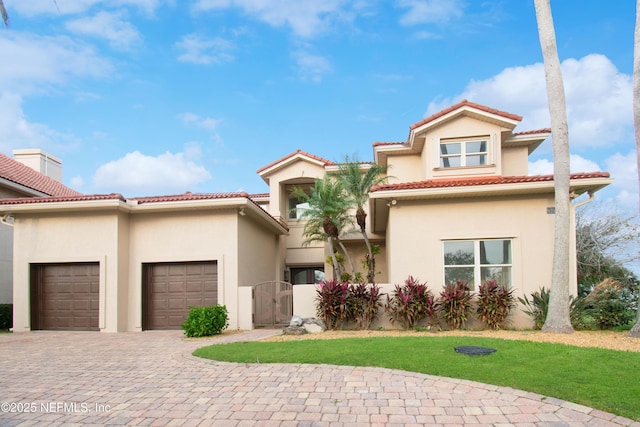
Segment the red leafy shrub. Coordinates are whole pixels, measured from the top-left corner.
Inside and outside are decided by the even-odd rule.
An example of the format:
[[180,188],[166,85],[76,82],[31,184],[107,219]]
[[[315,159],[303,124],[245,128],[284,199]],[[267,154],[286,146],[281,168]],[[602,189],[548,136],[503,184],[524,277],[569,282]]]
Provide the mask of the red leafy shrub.
[[316,315],[324,322],[327,329],[335,329],[339,327],[342,322],[346,320],[348,313],[348,306],[347,304],[349,283],[341,282],[332,280],[325,281],[317,285],[316,290]]
[[425,283],[420,283],[410,275],[405,281],[403,286],[396,285],[392,297],[387,296],[387,303],[384,310],[388,313],[391,323],[400,322],[405,329],[410,329],[417,325],[423,318],[428,317],[430,325],[435,317],[435,313],[434,296]]
[[436,305],[440,314],[450,328],[454,329],[458,329],[462,327],[468,318],[468,314],[472,307],[473,302],[473,298],[466,281],[458,280],[450,283],[445,286],[438,299]]
[[478,294],[476,314],[482,322],[492,329],[500,329],[504,324],[511,311],[516,305],[516,299],[513,293],[513,289],[509,289],[498,285],[496,280],[487,280],[481,284],[478,290]]
[[382,296],[380,289],[376,284],[369,285],[364,283],[350,285],[348,289],[347,306],[348,318],[356,323],[356,329],[363,330],[367,330],[373,321],[374,321],[379,309]]

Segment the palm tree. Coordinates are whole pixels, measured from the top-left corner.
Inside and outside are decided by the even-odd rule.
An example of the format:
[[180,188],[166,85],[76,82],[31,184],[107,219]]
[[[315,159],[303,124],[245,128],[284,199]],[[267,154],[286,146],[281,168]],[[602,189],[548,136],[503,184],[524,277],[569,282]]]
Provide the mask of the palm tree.
[[4,5],[3,0],[0,0],[0,16],[1,16],[4,23],[5,27],[8,27],[9,20],[8,15],[6,11],[6,9]]
[[[637,162],[639,178],[639,184],[640,182],[640,0],[638,0],[636,6],[636,19],[634,39],[634,58],[633,81],[633,109]],[[629,336],[633,337],[640,338],[640,303],[638,303],[636,322],[629,333]]]
[[[299,218],[307,220],[304,229],[303,235],[306,239],[305,244],[315,241],[328,241],[334,272],[334,279],[340,279],[343,272],[340,264],[337,259],[335,245],[341,243],[339,237],[341,233],[350,222],[350,216],[348,212],[350,205],[345,196],[345,190],[341,183],[327,175],[322,179],[316,179],[314,185],[308,194],[300,187],[294,187],[291,194],[304,202],[308,203],[309,207],[302,210]],[[345,252],[345,258],[349,254]]]
[[544,332],[563,333],[573,333],[573,328],[570,322],[569,279],[570,251],[570,216],[571,210],[570,187],[569,146],[566,107],[563,81],[557,49],[555,33],[551,11],[550,0],[534,0],[539,36],[543,57],[553,140],[555,202],[554,245],[552,279],[548,314],[542,329]]
[[364,209],[365,204],[369,198],[369,191],[374,186],[386,182],[387,178],[386,174],[387,168],[373,163],[369,168],[364,168],[355,155],[351,159],[346,155],[344,163],[339,165],[340,172],[337,179],[342,183],[348,195],[350,201],[356,208],[356,212],[355,217],[366,245],[367,251],[365,262],[367,269],[367,283],[374,283],[375,279],[375,261],[373,249],[366,231],[366,220],[367,214]]

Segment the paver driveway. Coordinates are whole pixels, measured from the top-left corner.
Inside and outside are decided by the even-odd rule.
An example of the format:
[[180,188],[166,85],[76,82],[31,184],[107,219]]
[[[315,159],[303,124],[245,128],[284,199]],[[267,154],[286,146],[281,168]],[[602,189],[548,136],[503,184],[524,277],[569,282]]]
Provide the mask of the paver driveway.
[[37,332],[0,335],[0,382],[0,426],[28,425],[51,426],[89,425],[226,426],[245,425],[288,426],[373,425],[549,425],[640,425],[629,420],[574,404],[512,389],[387,369],[309,365],[237,364],[210,362],[189,355],[194,349],[212,342],[258,339],[275,332],[253,331],[210,340],[184,341],[180,331],[107,334],[88,332]]

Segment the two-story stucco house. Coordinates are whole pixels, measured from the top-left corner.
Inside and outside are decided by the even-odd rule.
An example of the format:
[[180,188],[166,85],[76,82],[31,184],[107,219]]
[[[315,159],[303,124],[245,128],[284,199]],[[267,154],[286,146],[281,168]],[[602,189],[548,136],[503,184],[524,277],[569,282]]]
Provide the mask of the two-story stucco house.
[[[2,200],[0,214],[14,218],[14,331],[37,329],[85,329],[107,331],[134,331],[178,328],[191,305],[219,303],[228,306],[231,328],[251,329],[257,324],[256,315],[267,311],[314,316],[314,285],[332,270],[322,243],[303,245],[303,225],[295,213],[300,201],[290,195],[292,187],[310,187],[316,178],[338,171],[338,164],[299,150],[257,170],[270,189],[265,194],[193,194],[127,199],[118,194]],[[374,162],[389,166],[389,183],[371,188],[367,224],[370,239],[379,247],[376,282],[390,287],[413,274],[437,292],[446,281],[462,277],[475,289],[484,279],[493,278],[523,295],[550,285],[553,253],[554,195],[553,176],[527,176],[528,155],[550,135],[549,129],[513,132],[522,117],[464,101],[412,125],[407,141],[373,144]],[[607,173],[597,172],[571,175],[571,195],[592,194],[612,182]],[[363,257],[364,246],[360,236],[353,233],[344,239],[353,258]],[[265,297],[257,285],[269,281],[288,281],[294,287],[281,286]],[[513,325],[525,327],[529,319],[516,315]]]

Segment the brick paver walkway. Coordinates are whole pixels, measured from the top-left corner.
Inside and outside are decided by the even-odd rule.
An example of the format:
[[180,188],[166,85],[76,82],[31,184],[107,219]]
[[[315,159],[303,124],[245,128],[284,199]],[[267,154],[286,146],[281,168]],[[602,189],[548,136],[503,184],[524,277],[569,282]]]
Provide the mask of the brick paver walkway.
[[596,426],[625,425],[640,427],[640,423],[575,404],[513,389],[388,369],[286,364],[237,364],[206,361],[189,355],[194,349],[209,343],[259,339],[277,332],[258,330],[215,339],[189,341],[182,339],[181,331],[107,334],[87,332],[37,332],[14,334],[0,334],[0,426],[146,425],[157,426],[290,426],[437,425]]

